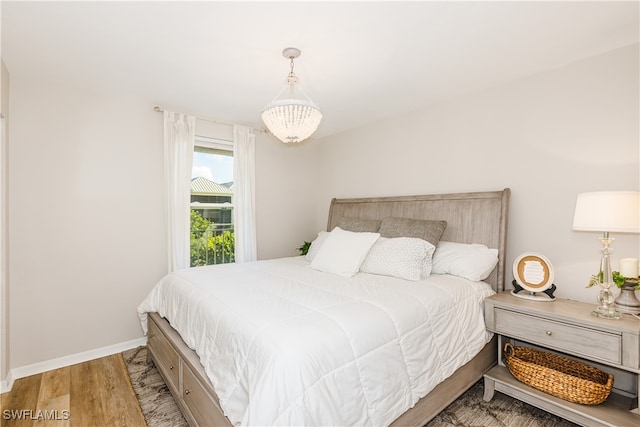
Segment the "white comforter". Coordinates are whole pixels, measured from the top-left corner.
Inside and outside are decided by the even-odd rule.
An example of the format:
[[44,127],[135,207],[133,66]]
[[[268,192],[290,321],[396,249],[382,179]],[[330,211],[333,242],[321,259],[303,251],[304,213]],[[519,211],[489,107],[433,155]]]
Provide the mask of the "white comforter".
[[187,345],[196,351],[215,389],[225,414],[234,425],[388,425],[481,350],[491,337],[484,327],[481,300],[494,293],[488,284],[447,276],[435,276],[416,282],[361,273],[347,278],[312,270],[302,256],[249,263],[220,265],[189,269],[170,274],[160,281],[137,309],[146,334],[147,312],[159,312],[179,332]]

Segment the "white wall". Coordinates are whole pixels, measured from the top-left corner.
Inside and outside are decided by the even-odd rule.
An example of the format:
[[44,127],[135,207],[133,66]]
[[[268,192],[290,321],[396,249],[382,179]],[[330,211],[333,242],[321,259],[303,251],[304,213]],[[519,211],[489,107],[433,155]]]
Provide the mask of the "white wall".
[[142,337],[135,309],[151,285],[166,272],[162,201],[162,116],[152,110],[152,105],[135,99],[118,98],[66,88],[45,81],[23,80],[17,74],[11,81],[12,122],[10,132],[10,218],[11,364],[14,368],[110,345]]
[[[162,179],[163,168],[162,115],[153,111],[154,101],[85,92],[71,87],[62,87],[47,81],[25,80],[15,75],[11,82],[12,121],[10,140],[10,241],[11,369],[18,368],[143,338],[135,308],[166,271],[165,255]],[[303,238],[313,238],[316,210],[313,185],[316,175],[312,161],[313,144],[287,148],[265,133],[257,136],[256,161],[258,256],[262,258],[294,255]],[[199,121],[199,133],[231,132],[228,126],[206,127]]]
[[[316,237],[317,232],[316,228],[318,175],[321,166],[317,161],[317,154],[322,141],[308,141],[297,145],[283,144],[269,134],[259,134],[256,139],[256,194],[257,216],[258,259],[265,259],[299,255],[297,249],[305,240],[310,241]],[[326,225],[326,215],[324,219]]]
[[[571,231],[576,194],[581,192],[611,190],[640,190],[639,165],[638,46],[635,45],[582,61],[542,74],[460,98],[322,140],[322,168],[317,229],[323,228],[330,198],[496,190],[508,187],[512,188],[507,267],[511,266],[516,256],[525,251],[536,251],[545,254],[555,267],[557,296],[595,302],[596,289],[584,289],[591,275],[598,271],[600,258],[598,234]],[[617,270],[617,260],[626,257],[639,257],[640,247],[638,235],[620,235],[616,236],[612,267]],[[509,270],[507,277],[509,282],[514,278]]]

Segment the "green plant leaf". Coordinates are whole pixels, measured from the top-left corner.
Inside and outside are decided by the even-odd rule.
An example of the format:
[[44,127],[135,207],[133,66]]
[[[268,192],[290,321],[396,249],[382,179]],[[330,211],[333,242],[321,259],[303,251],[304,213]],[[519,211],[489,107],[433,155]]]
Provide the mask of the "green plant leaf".
[[305,240],[301,246],[297,248],[299,251],[301,256],[302,255],[306,255],[311,245],[311,242],[306,241]]

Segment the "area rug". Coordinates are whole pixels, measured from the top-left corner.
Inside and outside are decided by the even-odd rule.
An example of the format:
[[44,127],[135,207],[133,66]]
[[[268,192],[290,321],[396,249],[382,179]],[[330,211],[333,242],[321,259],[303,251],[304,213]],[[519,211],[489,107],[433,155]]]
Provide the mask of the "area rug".
[[147,363],[147,346],[141,346],[134,349],[126,351],[122,353],[131,381],[134,391],[137,397],[148,427],[188,427],[188,424],[180,411],[163,379],[153,363]]
[[[426,425],[426,427],[442,427],[447,426],[470,427],[572,427],[576,425],[532,406],[497,392],[490,402],[482,401],[483,389],[483,382],[479,381],[458,399]],[[155,366],[146,362],[147,350],[144,346],[123,352],[123,355],[135,393],[138,399],[148,427],[187,427],[187,423]]]

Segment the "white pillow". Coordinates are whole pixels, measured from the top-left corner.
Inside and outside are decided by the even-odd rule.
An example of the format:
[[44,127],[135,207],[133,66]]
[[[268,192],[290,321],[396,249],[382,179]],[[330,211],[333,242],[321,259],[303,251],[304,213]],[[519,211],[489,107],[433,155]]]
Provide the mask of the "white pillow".
[[467,244],[443,241],[440,241],[433,256],[432,263],[432,274],[449,274],[465,278],[472,281],[480,281],[486,279],[494,269],[498,261],[498,250],[489,248],[481,244]]
[[330,233],[326,231],[320,231],[317,236],[312,242],[306,255],[305,254],[305,259],[310,262],[314,259],[317,254],[324,243],[324,242]]
[[423,277],[424,264],[427,257],[429,258],[429,272],[425,275],[429,275],[431,266],[430,259],[435,249],[434,245],[420,238],[401,237],[395,238],[388,238],[380,237],[371,248],[366,258],[361,267],[361,271],[368,273],[390,276],[408,280],[416,281]]
[[336,226],[330,233],[322,245],[319,251],[311,263],[311,267],[318,270],[348,277],[355,275],[359,270],[361,265],[370,249],[379,237],[379,233],[346,231]]

